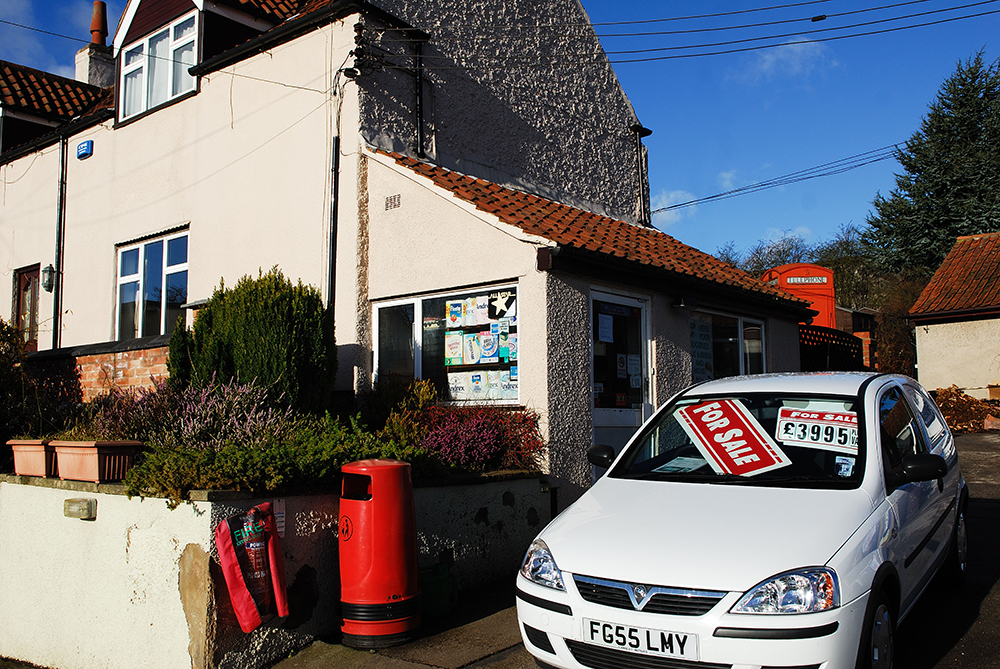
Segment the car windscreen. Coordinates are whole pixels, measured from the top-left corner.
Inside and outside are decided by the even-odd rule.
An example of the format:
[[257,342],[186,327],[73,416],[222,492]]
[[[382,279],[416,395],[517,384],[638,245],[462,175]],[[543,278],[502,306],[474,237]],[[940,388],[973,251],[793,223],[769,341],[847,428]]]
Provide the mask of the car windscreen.
[[608,475],[618,478],[774,486],[847,488],[859,486],[863,467],[863,452],[859,452],[859,444],[866,443],[859,436],[859,418],[856,398],[761,393],[726,397],[681,398],[661,412],[643,430]]

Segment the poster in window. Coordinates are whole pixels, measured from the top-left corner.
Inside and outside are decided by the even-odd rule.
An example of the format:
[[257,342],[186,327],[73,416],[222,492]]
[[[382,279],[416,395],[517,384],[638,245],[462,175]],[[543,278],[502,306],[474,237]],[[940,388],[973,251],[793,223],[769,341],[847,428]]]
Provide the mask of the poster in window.
[[[476,308],[475,310],[476,318],[475,325],[487,325],[490,323],[489,312],[489,297],[485,295],[476,297]],[[467,325],[471,325],[473,323],[467,323]]]
[[599,342],[613,343],[614,339],[613,332],[613,316],[606,314],[599,314]]
[[502,331],[498,335],[498,355],[501,362],[509,362],[510,358],[509,336],[510,337],[509,331]]
[[464,308],[464,300],[450,300],[446,302],[447,328],[460,328],[465,325]]
[[455,401],[471,399],[471,394],[469,390],[469,372],[448,372],[447,376],[449,387],[449,395],[451,400]]
[[488,384],[487,371],[469,372],[469,388],[472,399],[481,400],[487,399]]
[[480,358],[479,362],[483,364],[492,363],[496,363],[499,361],[498,346],[498,335],[488,332],[482,332],[479,334],[480,342]]
[[481,357],[481,342],[479,333],[465,333],[463,337],[464,338],[463,357],[463,364],[470,365],[479,364]]
[[714,375],[712,331],[712,322],[698,319],[692,319],[690,323],[691,341],[692,382],[698,382],[713,379]]
[[463,333],[459,332],[446,332],[445,337],[445,365],[450,366],[463,364],[463,350],[464,340]]
[[508,339],[509,360],[514,361],[518,360],[518,333],[510,333]]
[[516,294],[513,289],[491,292],[489,296],[488,317],[490,321],[498,321],[502,319],[511,319],[515,317],[517,311],[516,306],[517,302],[516,298]]

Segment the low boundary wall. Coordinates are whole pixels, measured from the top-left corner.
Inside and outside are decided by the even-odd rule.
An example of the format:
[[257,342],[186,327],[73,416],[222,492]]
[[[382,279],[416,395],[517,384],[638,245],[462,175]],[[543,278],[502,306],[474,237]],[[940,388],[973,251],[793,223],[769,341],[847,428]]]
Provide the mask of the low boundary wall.
[[[281,497],[285,506],[285,533],[282,542],[291,615],[272,620],[248,635],[239,630],[221,572],[213,539],[214,527],[223,519],[275,498],[253,498],[228,492],[193,492],[192,501],[170,511],[162,499],[126,497],[123,486],[0,475],[0,656],[61,669],[132,669],[140,655],[145,669],[251,669],[264,666],[321,637],[336,637],[339,631],[338,497],[331,493]],[[448,563],[461,591],[514,575],[531,539],[551,519],[550,491],[537,475],[477,479],[442,487],[419,487],[414,490],[420,567]],[[64,517],[63,501],[81,497],[97,499],[97,519],[90,521]]]

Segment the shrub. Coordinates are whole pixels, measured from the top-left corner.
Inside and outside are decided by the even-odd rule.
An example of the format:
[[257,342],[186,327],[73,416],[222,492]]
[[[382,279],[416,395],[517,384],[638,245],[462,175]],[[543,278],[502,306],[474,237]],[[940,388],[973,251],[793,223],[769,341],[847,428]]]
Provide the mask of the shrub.
[[175,387],[184,386],[188,377],[195,386],[206,386],[216,379],[224,381],[235,379],[242,383],[253,382],[268,389],[272,398],[298,410],[320,414],[329,408],[336,368],[336,354],[333,337],[332,314],[325,310],[318,290],[299,283],[294,285],[275,267],[266,274],[261,274],[255,279],[245,276],[229,291],[221,282],[206,306],[199,311],[192,332],[177,328],[171,338],[170,375],[176,375]]
[[538,426],[537,414],[529,410],[519,410],[489,405],[478,405],[465,407],[445,406],[427,407],[421,420],[428,430],[420,444],[422,448],[438,455],[442,460],[473,471],[483,471],[502,468],[522,468],[533,469],[538,466],[538,458],[544,445]]

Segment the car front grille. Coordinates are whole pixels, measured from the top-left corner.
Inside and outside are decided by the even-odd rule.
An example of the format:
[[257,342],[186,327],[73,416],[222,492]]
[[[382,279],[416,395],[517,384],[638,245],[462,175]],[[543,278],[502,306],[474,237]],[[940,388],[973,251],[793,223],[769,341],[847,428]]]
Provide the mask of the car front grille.
[[[726,595],[724,593],[649,586],[653,590],[664,590],[653,595],[641,610],[648,613],[687,616],[699,616],[708,612]],[[576,575],[574,580],[581,595],[588,602],[600,605],[629,610],[636,610],[629,595],[632,584]]]
[[709,663],[633,653],[567,639],[566,644],[576,661],[583,665],[592,669],[731,669],[731,665],[725,664]]

